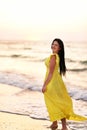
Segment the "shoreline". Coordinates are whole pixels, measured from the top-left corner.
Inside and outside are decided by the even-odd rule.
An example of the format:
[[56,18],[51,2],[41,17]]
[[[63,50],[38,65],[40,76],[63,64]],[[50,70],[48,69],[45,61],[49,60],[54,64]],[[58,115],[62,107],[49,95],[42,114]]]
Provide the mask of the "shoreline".
[[[27,73],[19,72],[16,70],[17,71],[13,70],[3,70],[5,71],[0,71],[0,83],[5,84],[6,84],[17,87],[17,88],[21,88],[25,90],[28,89],[34,91],[42,92],[41,91],[41,87],[43,83],[43,79],[45,78],[41,78],[45,76],[40,77],[40,75],[38,76],[35,75],[37,74],[32,74],[32,72],[28,73],[27,71]],[[83,87],[84,88],[82,88],[77,85],[76,87],[75,85],[70,83],[67,81],[67,77],[65,78],[66,77],[62,77],[65,79],[63,79],[66,86],[68,92],[71,97],[76,100],[80,100],[84,102],[84,101],[87,102],[87,96],[86,92],[87,94],[87,89]]]
[[44,125],[47,125],[48,127],[49,123],[47,120],[46,122],[41,120],[36,120],[31,118],[27,116],[13,114],[2,112],[0,112],[0,129],[3,130],[13,130],[11,129],[16,130],[47,130],[46,126]]
[[[44,120],[46,121],[42,120],[39,120],[33,119],[27,116],[20,115],[8,113],[2,112],[0,112],[0,129],[3,130],[13,130],[11,129],[16,130],[51,130],[49,127],[51,123],[49,122],[51,121]],[[61,130],[62,127],[61,124],[58,124],[58,129],[56,130]],[[72,130],[68,127],[67,125],[68,129],[68,130]]]
[[[51,122],[48,120],[47,119],[47,113],[44,102],[43,95],[41,92],[36,91],[32,91],[28,89],[23,89],[8,85],[2,84],[0,84],[0,124],[1,130],[35,130],[50,130],[47,128],[46,127],[50,126]],[[69,128],[69,130],[74,130],[75,127],[75,130],[86,130],[87,128],[87,122],[81,122],[71,121],[67,121]],[[78,106],[74,108],[76,109],[75,110],[78,114],[81,113],[82,113],[79,104],[81,102],[73,100],[74,106]],[[61,123],[59,120],[59,129],[57,130],[61,129]],[[83,105],[83,108],[85,108],[85,103],[81,105]],[[45,118],[40,118],[43,117]],[[85,113],[84,114],[85,116]]]
[[[28,99],[31,94],[38,95],[37,96],[38,98],[41,97],[41,93],[37,92],[35,92],[35,94],[34,93],[34,92],[27,90],[29,91],[25,90],[27,91],[24,90],[23,92],[23,89],[8,85],[2,84],[0,84],[0,130],[13,130],[11,129],[16,130],[50,130],[46,127],[49,127],[51,123],[51,122],[45,119],[39,119],[41,118],[36,119],[32,116],[31,118],[28,114],[18,113],[17,113],[15,109],[10,110],[12,109],[9,107],[12,107],[16,108],[16,106],[15,105],[20,105],[18,106],[23,107],[23,103],[21,106],[21,104],[17,104],[17,99],[16,96],[20,98],[20,103],[22,99],[23,101],[23,98]],[[12,104],[12,106],[10,105],[14,102],[10,102],[12,101],[12,97],[14,97],[14,100],[16,103],[14,106]],[[34,100],[35,100],[34,96],[33,98],[32,96],[32,103],[34,98]],[[59,124],[59,129],[61,128],[61,124]],[[11,111],[14,110],[14,112]],[[24,93],[21,93],[22,92]],[[11,100],[8,100],[9,99]]]

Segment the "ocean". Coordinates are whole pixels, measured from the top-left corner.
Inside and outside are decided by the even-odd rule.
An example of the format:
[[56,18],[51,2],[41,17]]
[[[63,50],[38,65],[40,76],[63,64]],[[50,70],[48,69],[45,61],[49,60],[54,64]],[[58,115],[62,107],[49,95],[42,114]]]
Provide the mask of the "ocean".
[[[0,82],[3,83],[14,85],[18,87],[27,88],[31,88],[32,90],[36,90],[40,91],[42,86],[46,69],[44,63],[45,58],[49,56],[51,53],[51,43],[46,41],[0,41],[0,55],[1,63],[5,64],[4,66],[2,65],[0,73]],[[65,77],[63,77],[64,81],[71,96],[76,99],[79,99],[87,101],[87,42],[73,42],[69,41],[64,43],[65,49],[65,56],[66,60],[67,72]],[[1,72],[6,69],[7,66],[9,66],[8,70],[6,70],[11,72],[9,73],[5,72],[7,71]],[[27,83],[29,82],[27,78],[29,75],[31,78],[31,83]],[[26,72],[25,76],[23,75],[23,71],[27,71]],[[7,80],[9,79],[14,79],[12,80]],[[19,71],[18,68],[17,68],[19,65]],[[33,77],[34,83],[32,80]],[[3,58],[3,62],[2,63],[2,60]],[[6,62],[4,62],[4,61],[8,61]],[[14,81],[14,82],[11,81],[15,80]],[[25,86],[23,85],[24,83],[25,85]]]
[[[41,91],[46,71],[46,68],[44,62],[45,58],[49,56],[52,52],[51,51],[51,43],[47,41],[19,41],[13,40],[15,41],[10,41],[6,40],[8,41],[0,41],[0,83],[10,85],[21,88],[26,91],[26,90],[30,90],[34,93],[38,92],[41,93]],[[65,50],[65,56],[67,71],[66,75],[63,79],[67,89],[70,95],[75,102],[76,105],[75,110],[76,112],[81,114],[87,116],[87,42],[77,42],[67,41],[69,42],[64,42]],[[30,115],[30,117],[41,119],[48,119],[47,112],[46,114],[46,109],[42,101],[38,100],[38,98],[35,99],[35,95],[33,93],[34,98],[32,103],[32,94],[29,95],[31,95],[30,102],[31,100],[30,104],[28,99],[23,99],[23,102],[16,102],[11,101],[11,107],[13,103],[12,109],[9,105],[8,105],[11,111],[14,107],[14,102],[16,106],[16,107],[15,111],[19,113],[26,114]],[[25,105],[24,106],[24,108],[20,108],[19,104]],[[77,130],[77,125],[72,124],[76,128]],[[82,127],[84,127],[84,124],[82,124]],[[7,109],[6,106],[5,109]],[[12,112],[14,111],[13,109]],[[18,101],[18,97],[17,100]]]

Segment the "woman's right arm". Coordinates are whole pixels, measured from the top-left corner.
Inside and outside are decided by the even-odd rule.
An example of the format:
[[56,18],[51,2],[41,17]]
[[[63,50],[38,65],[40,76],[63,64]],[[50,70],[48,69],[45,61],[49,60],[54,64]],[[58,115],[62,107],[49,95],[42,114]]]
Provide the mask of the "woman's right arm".
[[53,55],[50,60],[49,71],[49,73],[46,80],[45,80],[44,84],[42,88],[42,89],[43,94],[46,90],[46,87],[52,78],[55,67],[56,63],[56,57],[57,56]]

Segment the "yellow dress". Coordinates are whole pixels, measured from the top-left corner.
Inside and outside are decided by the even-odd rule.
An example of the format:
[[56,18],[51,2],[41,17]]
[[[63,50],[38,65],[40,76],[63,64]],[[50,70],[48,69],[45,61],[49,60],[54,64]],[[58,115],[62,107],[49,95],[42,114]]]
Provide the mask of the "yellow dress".
[[58,70],[59,66],[59,60],[60,60],[58,55],[56,54],[54,54],[50,55],[45,61],[45,65],[46,63],[47,70],[45,78],[45,81],[47,77],[49,72],[49,67],[50,59],[52,55],[56,55],[56,64],[53,74],[51,81],[48,83],[46,92],[44,93],[44,97],[48,113],[49,113],[49,116],[51,121],[60,120],[63,118],[65,118],[69,120],[74,120],[78,121],[87,120],[87,118],[76,114],[73,111],[73,106],[72,101],[67,91],[66,87]]

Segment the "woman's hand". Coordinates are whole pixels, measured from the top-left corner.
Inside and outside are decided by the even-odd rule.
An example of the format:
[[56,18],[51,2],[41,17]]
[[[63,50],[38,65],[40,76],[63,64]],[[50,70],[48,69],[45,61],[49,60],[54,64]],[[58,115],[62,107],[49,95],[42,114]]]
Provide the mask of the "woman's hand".
[[46,92],[46,86],[44,84],[42,88],[42,93]]

